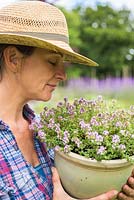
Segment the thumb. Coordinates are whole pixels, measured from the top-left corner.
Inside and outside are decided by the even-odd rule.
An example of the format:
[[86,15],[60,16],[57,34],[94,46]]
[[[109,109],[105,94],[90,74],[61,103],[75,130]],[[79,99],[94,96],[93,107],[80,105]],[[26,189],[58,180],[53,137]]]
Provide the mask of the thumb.
[[60,177],[59,176],[56,168],[52,167],[51,171],[52,169],[52,179],[54,188],[53,195],[53,200],[63,200],[70,199],[68,195],[64,190],[62,187],[60,180]]
[[134,170],[133,168],[131,175],[133,178],[134,176]]
[[58,174],[58,172],[56,168],[54,167],[51,168],[52,172],[52,179],[54,186],[56,184],[57,185],[61,185],[60,178]]
[[92,200],[111,200],[116,198],[118,193],[116,190],[112,190],[108,192],[100,195],[96,197],[89,199]]

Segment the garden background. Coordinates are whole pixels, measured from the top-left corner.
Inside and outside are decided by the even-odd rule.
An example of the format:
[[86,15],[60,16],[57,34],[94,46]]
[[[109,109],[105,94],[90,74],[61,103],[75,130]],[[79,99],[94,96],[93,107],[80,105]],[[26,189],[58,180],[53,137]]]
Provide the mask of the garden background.
[[[94,60],[99,63],[99,67],[89,67],[76,64],[65,63],[67,72],[68,80],[61,84],[53,94],[52,100],[46,103],[36,102],[31,102],[31,105],[35,108],[36,112],[40,112],[44,106],[48,105],[50,107],[56,105],[58,101],[61,101],[64,97],[68,97],[70,101],[77,97],[93,98],[99,95],[103,95],[108,99],[118,99],[122,106],[127,107],[134,104],[134,17],[133,12],[126,8],[117,9],[113,8],[110,4],[104,3],[100,0],[101,1],[95,1],[97,5],[93,8],[83,2],[87,1],[75,1],[75,6],[67,10],[68,5],[63,7],[59,6],[63,11],[67,19],[68,25],[69,27],[70,43],[74,50]],[[47,0],[46,2],[58,5],[58,0]]]

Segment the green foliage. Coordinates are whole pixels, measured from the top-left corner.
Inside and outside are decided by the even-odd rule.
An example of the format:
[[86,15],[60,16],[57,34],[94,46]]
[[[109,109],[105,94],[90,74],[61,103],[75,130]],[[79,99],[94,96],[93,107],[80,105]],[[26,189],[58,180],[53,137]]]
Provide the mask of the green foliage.
[[86,157],[98,160],[103,160],[120,159],[124,158],[129,159],[133,155],[134,141],[134,107],[131,107],[129,110],[121,109],[117,102],[115,100],[109,101],[104,100],[101,96],[98,96],[97,99],[90,100],[82,98],[75,99],[71,104],[66,97],[63,101],[58,103],[56,108],[47,109],[49,107],[45,107],[43,112],[40,115],[40,120],[33,121],[32,127],[38,132],[38,138],[42,141],[46,142],[48,148],[53,148],[55,147],[67,153],[71,151]]
[[[95,60],[100,63],[101,67],[107,70],[111,71],[121,69],[125,64],[126,60],[126,56],[128,52],[129,47],[133,42],[134,44],[134,32],[133,34],[129,32],[122,31],[118,29],[113,29],[109,28],[105,29],[98,28],[97,30],[90,27],[86,27],[82,30],[86,34],[83,36],[83,40],[85,39],[85,41],[90,45],[86,46],[84,42],[83,42],[83,46],[81,46],[81,51],[89,57],[94,57]],[[96,54],[93,53],[96,52]]]
[[[123,74],[124,68],[129,67],[129,73],[133,73],[134,61],[134,54],[130,52],[130,49],[133,49],[134,39],[134,21],[129,10],[123,9],[119,11],[115,10],[109,6],[104,6],[98,5],[96,10],[89,7],[83,8],[79,7],[74,9],[70,11],[63,9],[68,22],[70,33],[70,42],[74,49],[84,55],[94,60],[100,64],[100,68],[95,68],[97,76],[101,78],[101,75],[108,75],[110,74],[114,76]],[[78,66],[79,70],[79,75],[86,76],[92,76],[92,69],[88,68],[84,68],[84,70]],[[75,69],[73,68],[68,71],[75,71]]]
[[67,19],[67,21],[69,29],[69,34],[72,47],[77,51],[77,49],[79,49],[82,44],[80,43],[82,42],[80,37],[80,33],[79,29],[80,31],[81,21],[81,17],[79,13],[80,13],[80,8],[78,7],[79,8],[72,10],[74,11],[70,11],[70,12],[62,8],[62,10],[64,13]]

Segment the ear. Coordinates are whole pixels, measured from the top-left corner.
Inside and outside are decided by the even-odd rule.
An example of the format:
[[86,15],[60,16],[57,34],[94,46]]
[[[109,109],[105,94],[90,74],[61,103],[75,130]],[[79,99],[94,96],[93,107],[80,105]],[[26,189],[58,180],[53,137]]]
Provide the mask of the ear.
[[14,73],[18,72],[21,66],[22,58],[22,54],[18,51],[16,47],[12,46],[8,46],[4,51],[3,54],[5,66],[6,67],[11,71]]

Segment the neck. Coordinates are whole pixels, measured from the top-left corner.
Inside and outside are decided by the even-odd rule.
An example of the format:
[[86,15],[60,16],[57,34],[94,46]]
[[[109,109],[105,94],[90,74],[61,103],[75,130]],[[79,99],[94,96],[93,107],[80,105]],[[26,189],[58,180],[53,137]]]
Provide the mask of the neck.
[[0,119],[1,119],[6,123],[10,125],[16,125],[23,121],[24,121],[23,114],[23,108],[24,106],[27,102],[23,97],[20,92],[18,88],[13,85],[1,82],[0,85]]

